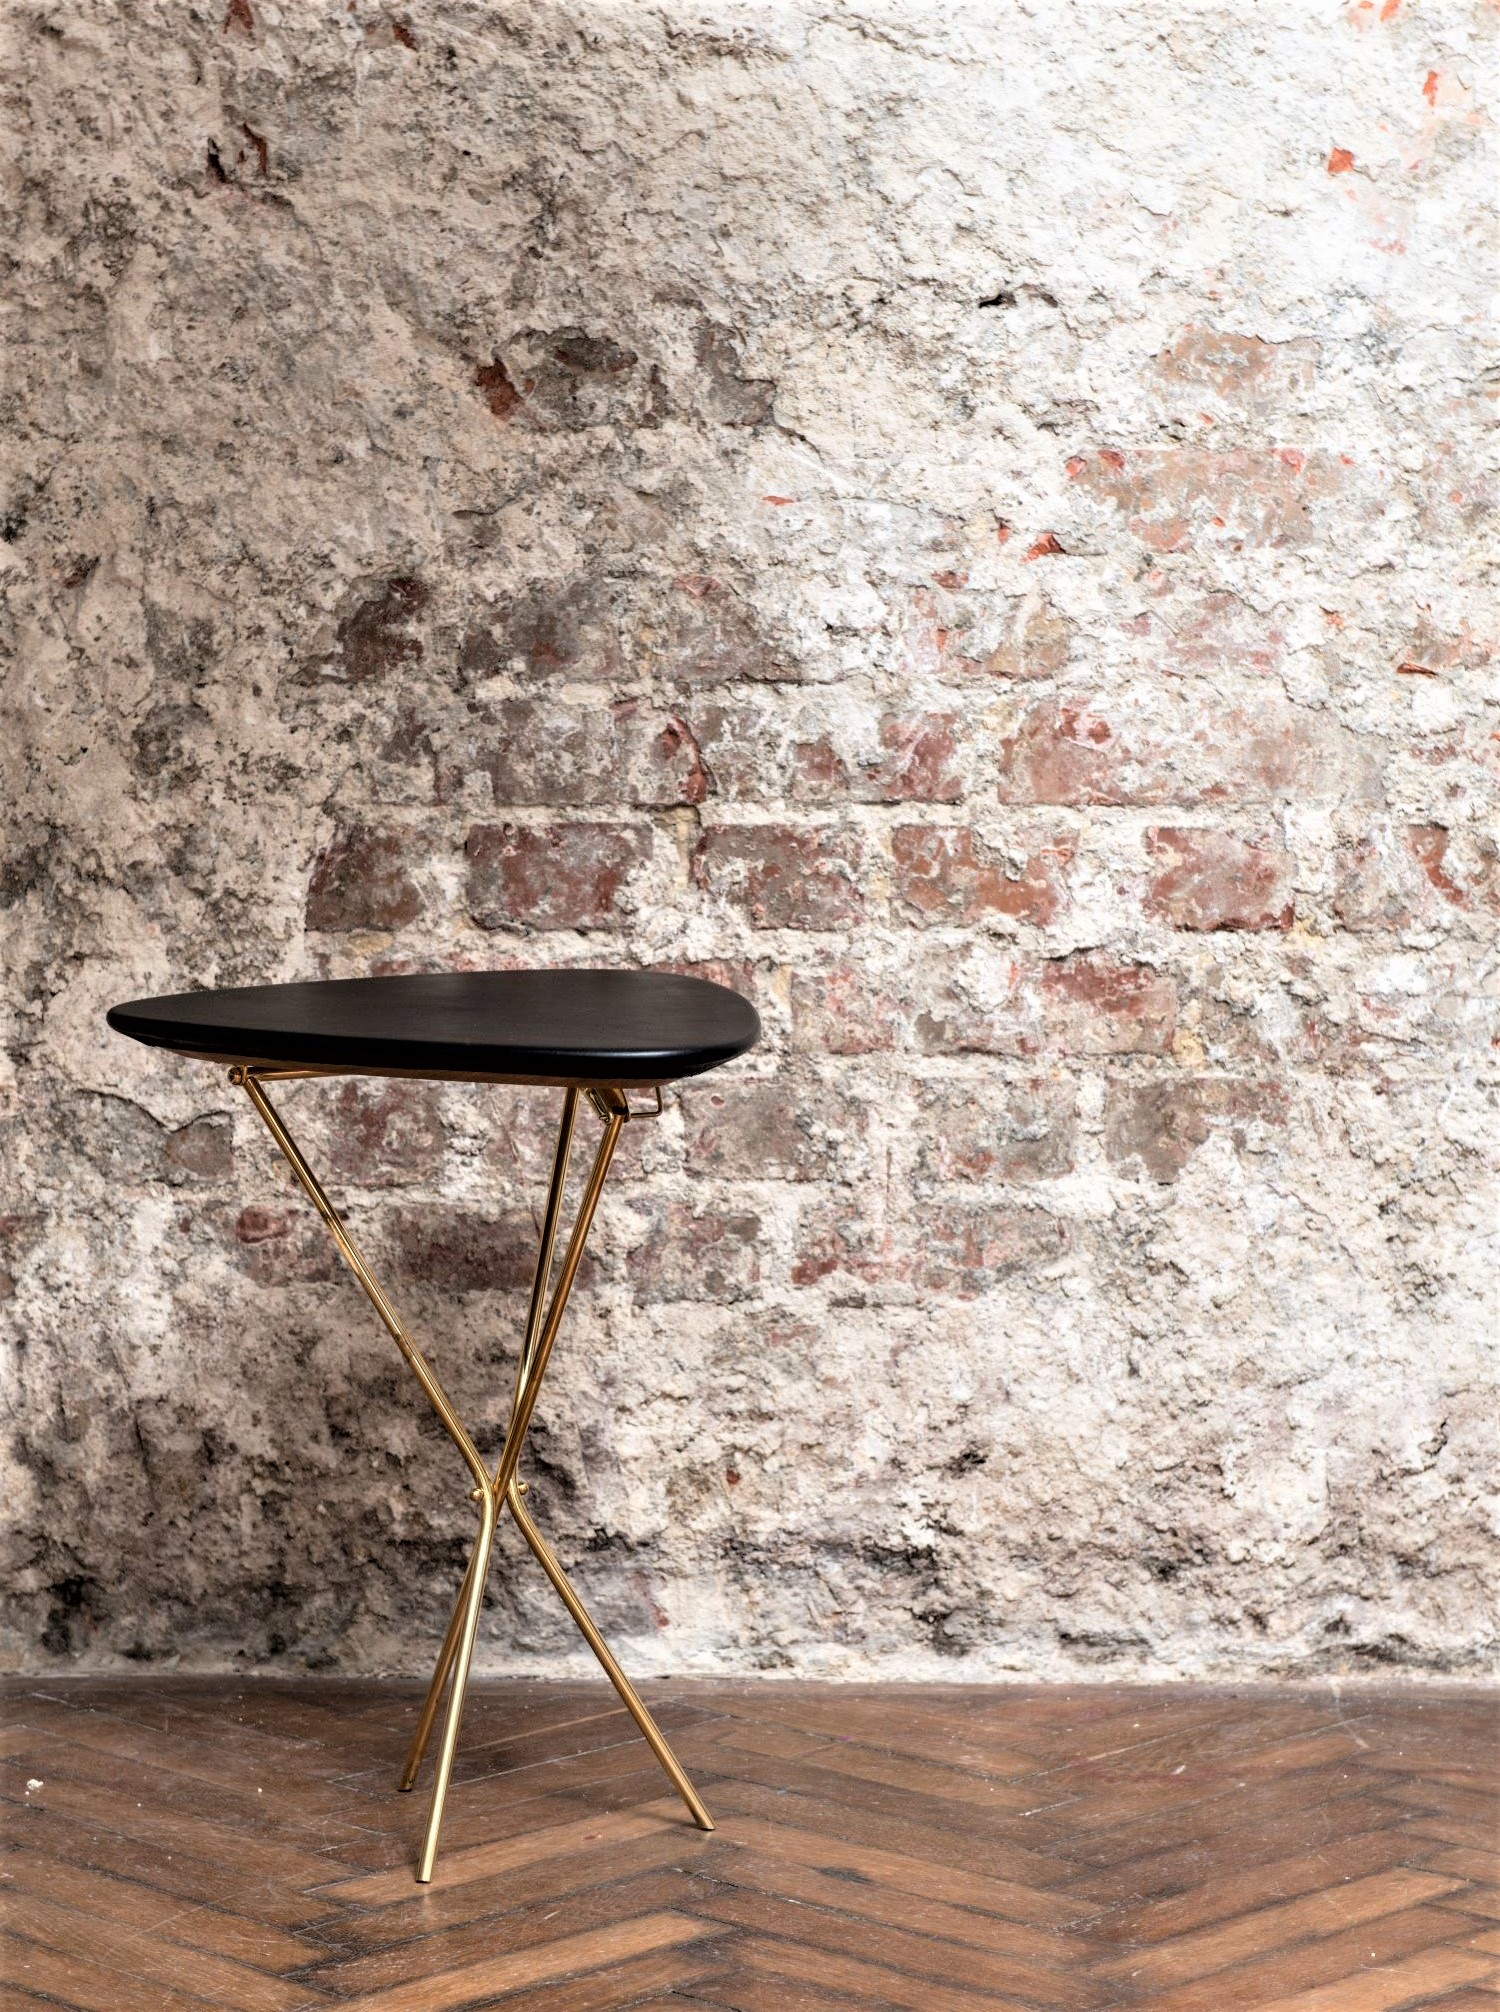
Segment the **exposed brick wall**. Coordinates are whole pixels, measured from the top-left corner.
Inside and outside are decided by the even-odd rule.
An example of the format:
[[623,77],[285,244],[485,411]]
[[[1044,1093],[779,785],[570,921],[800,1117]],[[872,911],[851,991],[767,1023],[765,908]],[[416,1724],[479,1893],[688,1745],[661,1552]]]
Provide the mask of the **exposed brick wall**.
[[[457,966],[646,964],[718,977],[756,999],[766,1044],[629,1133],[535,1436],[535,1500],[604,1620],[642,1667],[1063,1673],[1475,1668],[1491,1651],[1496,1577],[1482,1506],[1494,1447],[1497,829],[1493,471],[1482,360],[1494,239],[1493,6],[1108,6],[690,7],[444,1],[417,11],[62,3],[14,21],[27,87],[14,185],[16,329],[1,543],[11,649],[3,900],[11,984],[0,1290],[14,1338],[7,1627],[15,1657],[415,1669],[440,1623],[470,1525],[460,1468],[247,1110],[220,1078],[106,1036],[110,1001],[178,986]],[[288,1089],[283,1102],[467,1412],[494,1439],[505,1409],[554,1098],[368,1082]],[[481,1658],[523,1668],[570,1645],[548,1596],[509,1538]]]

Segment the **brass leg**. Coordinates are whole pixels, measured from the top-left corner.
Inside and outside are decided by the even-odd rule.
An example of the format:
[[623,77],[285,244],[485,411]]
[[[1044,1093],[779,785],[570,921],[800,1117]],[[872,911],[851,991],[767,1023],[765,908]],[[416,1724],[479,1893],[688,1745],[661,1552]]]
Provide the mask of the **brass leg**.
[[617,1662],[520,1498],[526,1484],[513,1482],[505,1501],[522,1534],[658,1761],[680,1795],[696,1825],[705,1832],[715,1830],[715,1824],[630,1681]]
[[415,1783],[457,1647],[477,1552],[472,1552],[455,1601],[434,1672],[398,1784],[400,1792],[410,1791]]
[[586,1092],[605,1126],[549,1301],[547,1296],[580,1092],[566,1090],[517,1381],[502,1453],[492,1477],[431,1368],[409,1336],[319,1183],[273,1107],[258,1076],[273,1080],[318,1072],[233,1068],[230,1080],[244,1088],[416,1378],[470,1471],[481,1523],[400,1781],[404,1790],[414,1783],[447,1681],[451,1687],[430,1812],[417,1873],[420,1883],[431,1879],[457,1742],[499,1509],[507,1506],[561,1599],[694,1818],[706,1831],[715,1827],[645,1707],[616,1662],[523,1505],[516,1470],[542,1382],[576,1276],[620,1132],[632,1113],[623,1091],[609,1089]]
[[[513,1429],[517,1404],[540,1331],[563,1200],[578,1102],[578,1092],[570,1089],[565,1094],[534,1277],[517,1385],[507,1437]],[[457,1646],[469,1583],[466,1575],[454,1605],[438,1660],[408,1754],[399,1785],[404,1792],[414,1786]]]
[[441,1748],[435,1776],[431,1806],[416,1877],[421,1884],[432,1879],[441,1825],[456,1749],[471,1663],[495,1531],[495,1505],[493,1496],[486,1490],[481,1498],[481,1528],[475,1544],[467,1586],[462,1629],[458,1645]]

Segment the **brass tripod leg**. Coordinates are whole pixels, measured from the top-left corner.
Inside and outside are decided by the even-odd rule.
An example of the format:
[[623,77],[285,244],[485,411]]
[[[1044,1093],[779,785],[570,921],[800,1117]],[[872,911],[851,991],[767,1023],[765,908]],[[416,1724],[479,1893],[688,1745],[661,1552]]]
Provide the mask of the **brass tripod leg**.
[[435,1669],[398,1784],[400,1792],[409,1792],[414,1786],[457,1648],[476,1557],[472,1552],[453,1607]]
[[550,1300],[547,1295],[580,1092],[566,1091],[515,1392],[501,1457],[492,1477],[429,1365],[408,1335],[318,1181],[266,1095],[262,1081],[317,1074],[316,1070],[233,1069],[230,1079],[245,1090],[401,1352],[468,1467],[475,1484],[470,1496],[480,1507],[480,1525],[400,1781],[404,1790],[415,1780],[447,1681],[451,1687],[431,1806],[417,1873],[419,1882],[431,1881],[499,1511],[506,1507],[699,1827],[715,1827],[644,1705],[624,1675],[522,1503],[516,1468],[621,1130],[632,1114],[627,1098],[618,1088],[586,1092],[605,1126]]
[[715,1824],[630,1681],[620,1667],[520,1498],[524,1483],[512,1483],[505,1502],[532,1551],[658,1761],[682,1799],[697,1826],[704,1831],[715,1830]]
[[[531,1295],[516,1394],[520,1394],[541,1327],[547,1287],[550,1278],[578,1104],[578,1091],[570,1089],[565,1093]],[[414,1787],[458,1643],[460,1622],[469,1583],[467,1574],[459,1592],[398,1784],[403,1793]],[[514,1398],[508,1435],[514,1425],[516,1402]]]
[[472,1495],[480,1506],[480,1526],[465,1584],[453,1687],[417,1878],[423,1883],[430,1881],[453,1762],[496,1519],[496,1500],[484,1461],[453,1408],[434,1372],[408,1335],[321,1186],[277,1114],[253,1070],[238,1067],[231,1071],[231,1080],[243,1087],[392,1337],[468,1467],[475,1484]]

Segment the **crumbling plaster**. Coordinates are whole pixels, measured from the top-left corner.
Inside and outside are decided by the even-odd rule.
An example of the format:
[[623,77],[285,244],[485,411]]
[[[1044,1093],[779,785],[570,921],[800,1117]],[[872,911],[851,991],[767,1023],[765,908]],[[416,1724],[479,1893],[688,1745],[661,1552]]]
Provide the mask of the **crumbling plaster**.
[[[473,1524],[461,1468],[224,1077],[110,1037],[107,1004],[178,987],[445,965],[649,963],[719,974],[757,999],[765,1045],[633,1131],[538,1421],[533,1500],[634,1668],[1025,1676],[1479,1671],[1494,1653],[1497,823],[1494,558],[1495,5],[1479,0],[691,6],[444,0],[416,7],[58,1],[10,8],[4,462],[6,1007],[7,1653],[19,1665],[421,1669]],[[551,1101],[533,1093],[350,1084],[284,1096],[464,1409],[494,1436],[506,1399]],[[558,1669],[568,1628],[510,1532],[479,1650],[487,1669]]]

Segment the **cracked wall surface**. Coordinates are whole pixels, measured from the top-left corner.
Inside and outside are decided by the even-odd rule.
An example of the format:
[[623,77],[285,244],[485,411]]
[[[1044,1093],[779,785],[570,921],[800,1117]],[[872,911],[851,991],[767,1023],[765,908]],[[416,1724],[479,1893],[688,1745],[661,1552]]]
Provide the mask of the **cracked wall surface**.
[[[190,986],[448,967],[651,964],[721,977],[757,1001],[765,1044],[631,1132],[535,1430],[532,1500],[634,1668],[918,1675],[1217,1674],[1492,1667],[1495,1603],[1497,725],[1492,323],[1498,10],[1486,0],[1305,4],[705,6],[439,0],[428,6],[20,2],[11,8],[2,578],[7,598],[3,1286],[9,1335],[6,1654],[18,1665],[420,1669],[447,1610],[472,1524],[461,1467],[224,1075],[109,1036],[109,1003]],[[555,1099],[541,1093],[354,1081],[286,1089],[284,1105],[466,1412],[494,1441],[507,1398]],[[487,1669],[556,1669],[568,1628],[510,1531],[479,1648]]]

